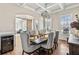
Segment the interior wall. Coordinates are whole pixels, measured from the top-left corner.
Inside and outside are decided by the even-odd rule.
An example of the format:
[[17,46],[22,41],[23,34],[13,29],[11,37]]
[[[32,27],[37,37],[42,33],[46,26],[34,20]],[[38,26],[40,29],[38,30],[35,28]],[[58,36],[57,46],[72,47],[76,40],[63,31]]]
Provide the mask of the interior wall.
[[30,15],[36,17],[33,19],[38,19],[39,15],[32,11],[28,9],[20,7],[15,4],[11,3],[1,3],[0,6],[0,32],[15,32],[15,19],[16,15],[21,15],[19,14],[23,15],[21,14],[26,15]]
[[[9,3],[3,3],[1,4],[0,5],[0,32],[15,32],[15,16],[19,14],[23,15],[21,14],[25,15],[23,14],[28,15],[30,15],[36,17],[34,18],[38,20],[39,19],[40,21],[40,18],[38,14],[35,13],[37,12],[34,12],[26,8],[24,8],[20,7],[15,4]],[[60,12],[53,14],[52,13],[52,17],[53,23],[52,21],[53,25],[53,30],[61,30],[60,19],[61,16],[63,15],[70,14],[72,16],[72,20],[76,20],[75,19],[74,15],[77,14],[79,14],[79,7],[75,8],[69,9],[65,11],[64,10]]]
[[76,19],[75,16],[77,13],[79,16],[79,7],[75,7],[77,8],[73,8],[71,9],[65,10],[52,14],[53,26],[53,30],[59,30],[60,31],[62,29],[60,23],[60,17],[63,15],[71,15],[72,19],[72,21]]
[[56,31],[54,30],[59,30],[60,31],[59,35],[59,39],[67,41],[67,37],[69,36],[64,35],[61,30],[62,30],[62,28],[60,22],[60,17],[63,15],[71,15],[72,21],[76,20],[75,15],[78,14],[79,16],[79,7],[75,8],[74,8],[66,10],[61,11],[52,15],[53,21],[53,30]]

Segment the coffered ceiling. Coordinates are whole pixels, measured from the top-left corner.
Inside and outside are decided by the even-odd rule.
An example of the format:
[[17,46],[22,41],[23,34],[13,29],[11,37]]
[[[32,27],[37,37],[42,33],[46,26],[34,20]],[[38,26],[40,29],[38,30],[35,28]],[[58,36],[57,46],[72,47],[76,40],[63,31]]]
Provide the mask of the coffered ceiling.
[[53,13],[59,12],[65,9],[69,9],[77,7],[79,7],[79,3],[18,3],[17,5],[20,7],[27,8],[40,14],[44,11],[47,11],[52,14]]

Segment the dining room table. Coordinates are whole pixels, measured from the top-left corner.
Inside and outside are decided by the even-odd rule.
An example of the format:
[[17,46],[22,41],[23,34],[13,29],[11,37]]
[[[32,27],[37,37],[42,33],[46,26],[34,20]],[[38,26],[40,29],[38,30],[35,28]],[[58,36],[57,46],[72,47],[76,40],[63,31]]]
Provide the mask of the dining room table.
[[45,49],[41,47],[41,44],[47,43],[48,38],[48,34],[50,33],[46,32],[48,33],[45,33],[33,34],[31,38],[30,36],[30,39],[31,45],[40,45],[40,48],[37,50],[40,52],[36,52],[40,55],[46,55],[47,52],[44,50]]
[[[39,35],[34,34],[34,36],[33,34],[34,38],[32,37],[30,37],[30,41],[31,45],[40,45],[40,47],[36,53],[39,55],[45,55],[46,53],[46,52],[41,46],[41,44],[47,43],[48,38],[48,34],[37,34]],[[36,37],[35,38],[35,36],[36,36]]]
[[33,37],[30,37],[31,44],[38,44],[36,45],[41,44],[47,42],[48,37],[48,33],[43,33],[45,34],[35,34],[31,36]]

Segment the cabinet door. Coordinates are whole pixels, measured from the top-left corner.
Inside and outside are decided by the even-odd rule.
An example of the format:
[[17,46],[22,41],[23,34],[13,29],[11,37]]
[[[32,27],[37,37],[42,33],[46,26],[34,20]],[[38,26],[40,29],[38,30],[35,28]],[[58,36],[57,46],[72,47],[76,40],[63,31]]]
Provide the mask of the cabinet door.
[[14,47],[12,46],[14,46],[13,41],[14,38],[12,37],[10,37],[8,41],[8,46],[9,50],[13,50]]
[[8,42],[6,37],[2,37],[1,40],[1,53],[3,53],[9,50],[8,47]]
[[72,55],[79,55],[79,45],[71,44],[69,44],[69,54]]

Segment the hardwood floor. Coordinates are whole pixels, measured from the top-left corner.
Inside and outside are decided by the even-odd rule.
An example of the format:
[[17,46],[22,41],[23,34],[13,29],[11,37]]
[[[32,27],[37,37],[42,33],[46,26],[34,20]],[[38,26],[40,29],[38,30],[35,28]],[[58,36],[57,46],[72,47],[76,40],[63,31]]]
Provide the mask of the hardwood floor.
[[56,50],[54,50],[53,55],[66,55],[69,51],[69,47],[66,41],[61,40],[60,42],[59,40],[58,46]]
[[[69,52],[69,48],[67,42],[65,41],[59,40],[58,46],[56,50],[54,50],[52,55],[65,55]],[[13,51],[3,54],[4,55],[22,55],[22,49],[20,37],[19,35],[16,35],[16,42],[15,40],[16,44],[16,45]]]

